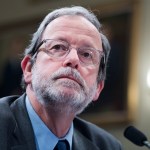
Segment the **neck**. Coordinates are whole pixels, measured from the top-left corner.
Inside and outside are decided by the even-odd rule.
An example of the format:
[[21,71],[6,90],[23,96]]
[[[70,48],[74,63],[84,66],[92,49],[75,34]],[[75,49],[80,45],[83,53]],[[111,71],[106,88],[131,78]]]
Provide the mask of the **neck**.
[[33,93],[27,89],[27,91],[26,92],[29,98],[31,104],[35,111],[41,119],[51,131],[54,134],[58,137],[60,138],[65,136],[70,128],[73,120],[74,118],[74,114],[70,114],[62,112],[55,110],[54,110],[53,106],[45,106],[40,103],[37,99],[34,93]]

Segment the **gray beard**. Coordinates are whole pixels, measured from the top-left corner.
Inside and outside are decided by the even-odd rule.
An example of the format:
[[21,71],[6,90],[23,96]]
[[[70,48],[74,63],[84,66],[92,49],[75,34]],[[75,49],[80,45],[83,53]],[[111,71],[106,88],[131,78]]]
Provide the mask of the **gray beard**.
[[[76,70],[69,67],[65,68],[61,68],[52,74],[47,78],[45,78],[41,71],[40,71],[34,66],[32,71],[33,75],[33,77],[32,86],[35,93],[36,93],[37,99],[40,103],[46,107],[51,107],[49,108],[54,110],[52,111],[68,114],[72,113],[76,115],[81,113],[92,101],[96,92],[97,84],[95,83],[92,87],[88,88],[85,82],[78,72]],[[67,79],[58,79],[61,75],[65,76],[69,76],[70,75],[80,83],[80,84],[74,81]]]

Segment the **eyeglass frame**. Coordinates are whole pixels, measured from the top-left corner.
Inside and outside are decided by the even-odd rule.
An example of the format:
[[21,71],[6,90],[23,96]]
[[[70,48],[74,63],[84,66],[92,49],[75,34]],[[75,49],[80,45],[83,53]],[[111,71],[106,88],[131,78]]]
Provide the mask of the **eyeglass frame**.
[[[59,41],[67,43],[68,46],[67,53],[66,53],[64,58],[69,54],[72,48],[73,48],[75,47],[72,47],[70,43],[66,41],[54,39],[45,39],[43,40],[32,49],[34,49],[33,52],[34,50],[33,54],[32,59],[36,58],[37,54],[41,51],[45,52],[49,57],[51,55],[47,53],[49,50],[43,50],[39,49],[41,46],[49,40],[55,41]],[[79,57],[80,62],[84,63],[86,66],[92,65],[96,65],[100,63],[101,63],[101,59],[103,61],[103,65],[105,65],[105,53],[104,52],[94,48],[89,48],[96,51],[100,54],[100,61],[97,62],[99,63],[93,64],[95,63],[91,64],[87,64],[81,61]],[[75,48],[77,52],[78,52],[79,49],[82,49],[80,48]],[[82,48],[86,48],[87,47],[82,47]],[[60,58],[58,57],[57,57],[58,59]]]

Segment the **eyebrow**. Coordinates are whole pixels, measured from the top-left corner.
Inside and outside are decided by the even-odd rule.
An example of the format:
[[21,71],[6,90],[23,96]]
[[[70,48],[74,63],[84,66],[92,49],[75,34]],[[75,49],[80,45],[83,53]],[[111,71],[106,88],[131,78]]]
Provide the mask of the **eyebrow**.
[[[80,47],[83,47],[94,48],[95,50],[94,46],[91,46],[93,45],[88,42],[82,40],[82,41],[78,43],[83,43],[80,45],[85,45]],[[67,38],[63,37],[56,37],[58,38],[54,38],[54,40],[60,40],[66,42],[71,45],[71,44]]]

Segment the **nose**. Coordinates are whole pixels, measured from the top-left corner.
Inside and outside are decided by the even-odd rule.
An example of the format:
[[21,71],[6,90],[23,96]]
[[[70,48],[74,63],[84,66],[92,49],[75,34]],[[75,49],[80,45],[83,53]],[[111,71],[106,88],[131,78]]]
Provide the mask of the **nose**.
[[66,57],[63,63],[63,66],[66,67],[71,67],[77,69],[78,69],[80,61],[78,56],[77,51],[76,49],[71,49],[69,53]]

